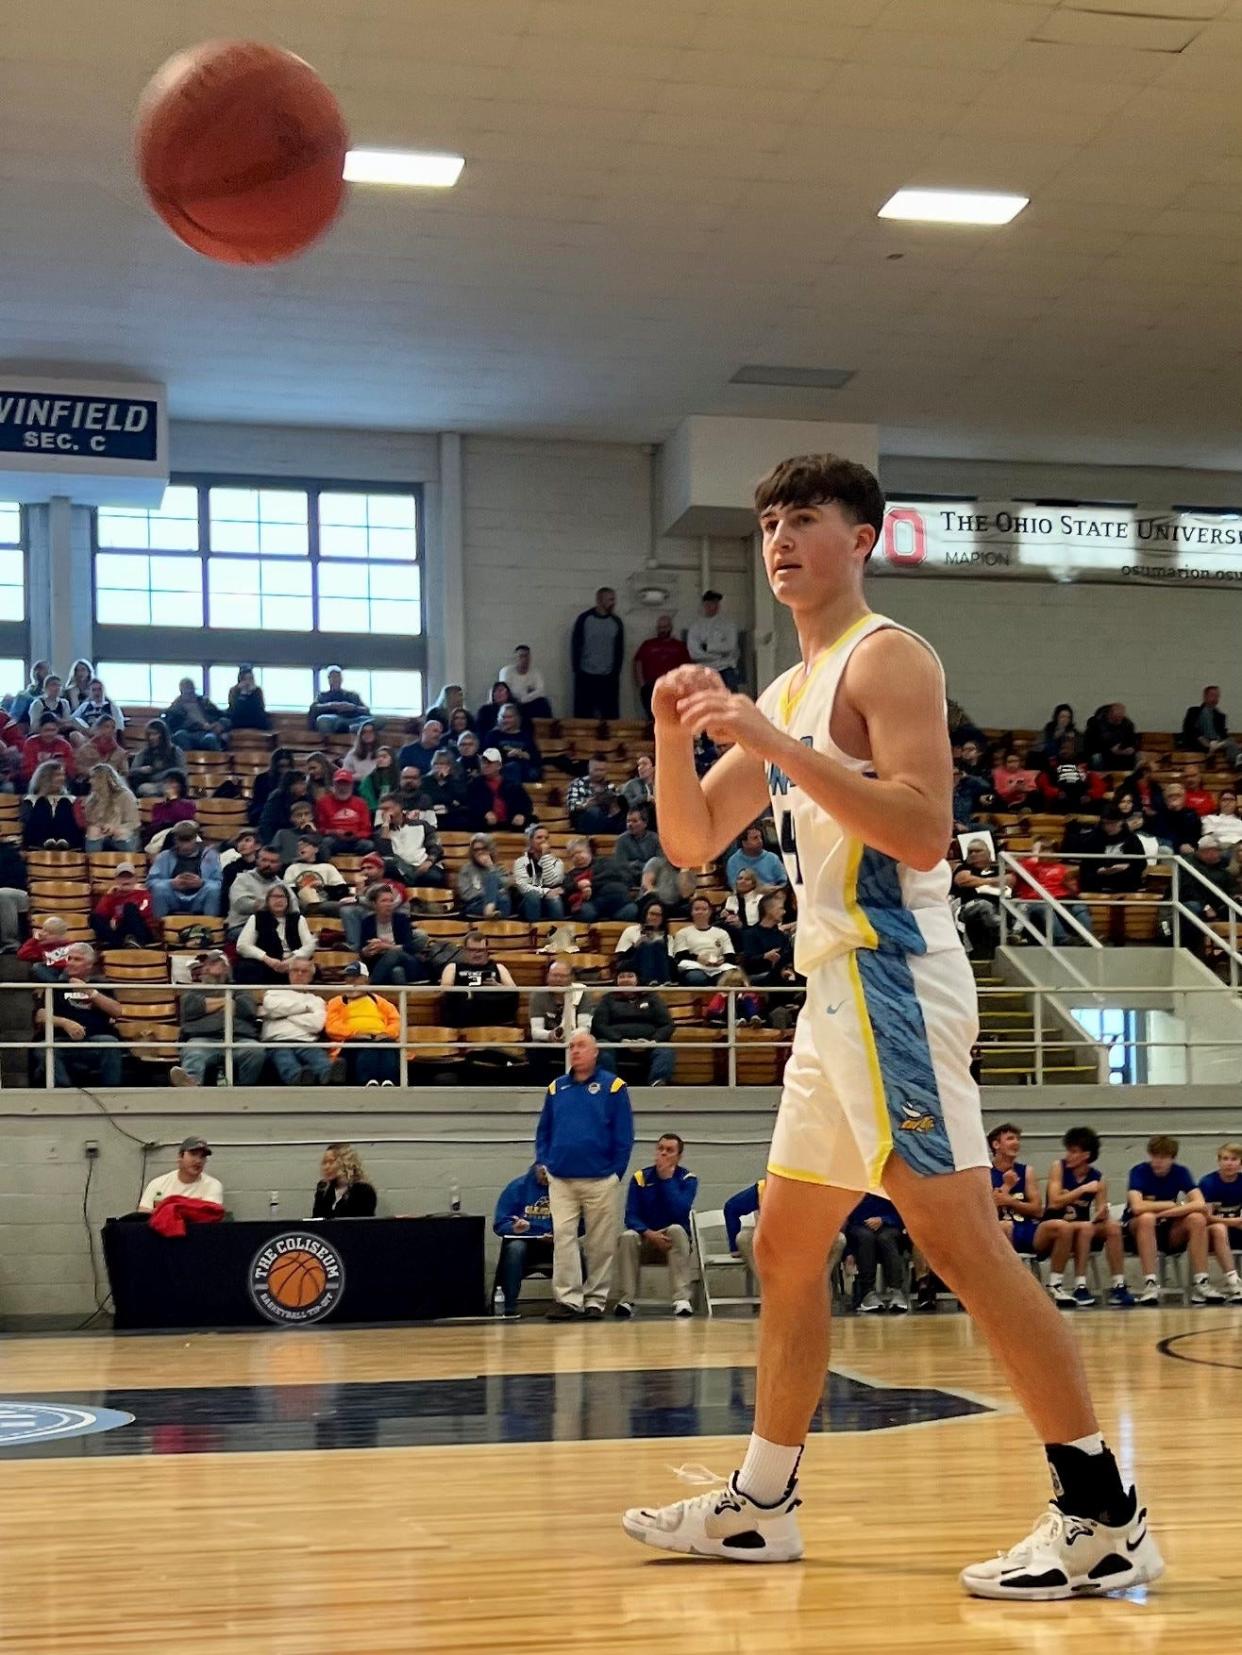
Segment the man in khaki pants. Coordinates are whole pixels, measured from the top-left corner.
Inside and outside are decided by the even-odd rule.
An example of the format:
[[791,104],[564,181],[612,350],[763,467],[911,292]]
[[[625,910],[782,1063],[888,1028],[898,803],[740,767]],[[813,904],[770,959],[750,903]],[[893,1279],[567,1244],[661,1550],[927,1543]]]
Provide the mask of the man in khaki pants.
[[[630,1100],[626,1086],[614,1073],[599,1066],[599,1046],[591,1034],[580,1030],[569,1041],[569,1071],[549,1085],[537,1129],[534,1161],[547,1167],[553,1230],[553,1291],[557,1302],[547,1318],[556,1321],[603,1318],[617,1240],[619,1184],[628,1167],[634,1136]],[[583,1284],[579,1240],[579,1224],[584,1221],[588,1279]]]
[[677,1133],[666,1133],[657,1141],[654,1165],[635,1172],[629,1182],[625,1212],[625,1225],[620,1237],[617,1277],[617,1301],[614,1314],[623,1320],[632,1316],[641,1263],[667,1263],[674,1316],[692,1316],[690,1213],[697,1193],[698,1179],[680,1165],[685,1142]]

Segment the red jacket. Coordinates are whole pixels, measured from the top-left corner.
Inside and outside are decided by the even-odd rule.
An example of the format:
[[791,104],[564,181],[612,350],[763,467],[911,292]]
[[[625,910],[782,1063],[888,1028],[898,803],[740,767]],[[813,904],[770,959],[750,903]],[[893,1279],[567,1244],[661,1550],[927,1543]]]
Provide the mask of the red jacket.
[[22,750],[22,773],[28,781],[40,763],[53,759],[59,760],[65,767],[68,775],[74,774],[74,753],[71,745],[65,737],[57,736],[50,746],[45,744],[40,735],[33,735],[25,740]]
[[198,1198],[172,1195],[163,1199],[150,1217],[149,1226],[158,1233],[168,1238],[185,1237],[187,1222],[202,1223],[215,1223],[223,1220],[225,1209],[220,1204]]
[[316,802],[314,811],[316,827],[322,835],[338,835],[362,839],[369,838],[371,829],[371,814],[364,800],[355,795],[341,801],[329,792],[324,792]]
[[113,920],[121,908],[127,904],[134,906],[145,921],[153,922],[152,898],[146,886],[134,885],[127,889],[110,888],[98,899],[94,911],[97,915],[109,921]]

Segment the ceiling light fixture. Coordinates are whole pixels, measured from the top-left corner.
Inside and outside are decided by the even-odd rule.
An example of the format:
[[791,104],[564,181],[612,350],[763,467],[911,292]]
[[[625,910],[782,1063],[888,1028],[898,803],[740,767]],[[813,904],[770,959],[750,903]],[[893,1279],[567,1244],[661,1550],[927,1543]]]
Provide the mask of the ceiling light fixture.
[[840,389],[854,377],[855,370],[836,368],[812,368],[757,364],[747,364],[738,369],[731,378],[731,383],[806,389]]
[[346,156],[344,175],[346,182],[414,187],[448,188],[455,185],[464,167],[464,158],[458,155],[422,152],[368,149],[351,149]]
[[897,191],[878,212],[879,218],[968,225],[1000,225],[1010,223],[1029,203],[1029,198],[1019,195],[990,192],[905,188]]

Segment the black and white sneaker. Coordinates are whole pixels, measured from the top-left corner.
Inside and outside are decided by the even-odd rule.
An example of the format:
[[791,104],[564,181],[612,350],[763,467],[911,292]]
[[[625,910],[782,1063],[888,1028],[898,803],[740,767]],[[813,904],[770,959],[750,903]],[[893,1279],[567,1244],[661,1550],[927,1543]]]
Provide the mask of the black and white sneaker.
[[759,1506],[736,1488],[736,1472],[726,1487],[657,1509],[635,1508],[624,1513],[621,1526],[632,1539],[656,1548],[701,1557],[744,1563],[772,1563],[798,1561],[804,1553],[795,1512],[801,1502],[792,1483],[775,1507]]
[[1066,1514],[1054,1502],[1041,1517],[1031,1534],[1008,1552],[963,1570],[959,1580],[969,1594],[994,1599],[1045,1601],[1115,1592],[1157,1579],[1164,1571],[1163,1559],[1148,1529],[1146,1509],[1139,1508],[1133,1488],[1130,1492],[1133,1516],[1117,1527]]

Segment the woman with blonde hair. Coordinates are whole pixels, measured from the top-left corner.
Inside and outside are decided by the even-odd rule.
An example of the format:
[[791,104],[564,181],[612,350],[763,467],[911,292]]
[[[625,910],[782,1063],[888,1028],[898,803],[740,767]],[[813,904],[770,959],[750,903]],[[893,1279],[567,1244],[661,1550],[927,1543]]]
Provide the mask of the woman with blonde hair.
[[83,803],[83,817],[85,829],[85,848],[87,852],[108,851],[134,851],[140,843],[141,817],[140,808],[134,795],[116,770],[110,764],[96,763],[89,772],[89,791]]
[[92,680],[96,677],[91,663],[83,658],[79,658],[72,663],[69,676],[64,688],[64,693],[75,713],[80,703],[89,699]]
[[344,1143],[333,1143],[325,1149],[321,1164],[321,1179],[315,1189],[312,1216],[316,1219],[375,1216],[377,1202],[376,1188],[367,1180],[361,1161],[351,1145]]
[[376,726],[373,720],[366,719],[357,727],[352,746],[344,755],[341,761],[341,768],[347,770],[360,782],[365,781],[375,768],[378,744]]

